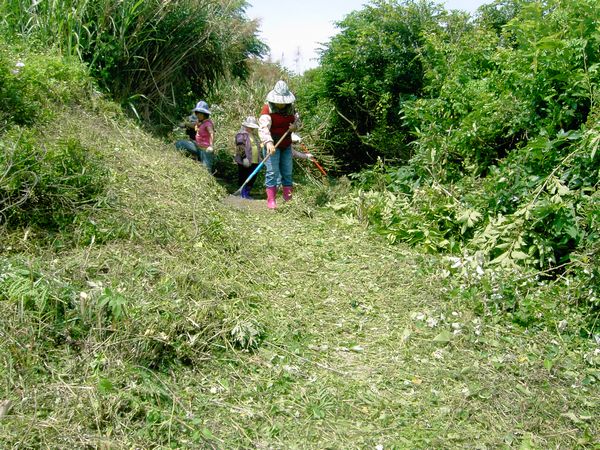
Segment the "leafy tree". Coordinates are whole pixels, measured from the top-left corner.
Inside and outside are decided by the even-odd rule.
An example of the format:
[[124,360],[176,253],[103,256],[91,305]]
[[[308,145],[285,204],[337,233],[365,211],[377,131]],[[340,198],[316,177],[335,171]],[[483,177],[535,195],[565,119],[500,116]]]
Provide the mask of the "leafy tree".
[[562,130],[576,129],[585,123],[596,94],[598,51],[598,32],[591,17],[598,17],[598,7],[589,2],[551,1],[543,3],[523,2],[514,18],[507,22],[500,37],[494,29],[478,26],[463,34],[458,40],[446,31],[428,34],[423,54],[428,98],[424,96],[405,106],[407,124],[416,134],[414,163],[423,177],[434,176],[439,180],[457,180],[464,174],[484,174],[511,150],[525,146],[539,134],[551,137]]
[[331,118],[329,134],[336,138],[332,150],[346,168],[355,169],[379,156],[406,160],[409,154],[406,130],[403,126],[400,113],[402,102],[419,94],[422,89],[423,69],[418,56],[424,30],[437,26],[435,19],[440,10],[432,4],[424,1],[401,4],[396,1],[376,1],[361,10],[352,13],[338,24],[341,30],[324,49],[321,59],[321,66],[314,92],[319,101],[329,101],[336,114]]

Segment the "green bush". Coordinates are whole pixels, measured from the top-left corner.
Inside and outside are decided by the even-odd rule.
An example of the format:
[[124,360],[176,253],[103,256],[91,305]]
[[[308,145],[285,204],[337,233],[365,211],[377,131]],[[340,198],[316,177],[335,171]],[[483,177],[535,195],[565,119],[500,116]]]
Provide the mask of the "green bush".
[[[560,138],[560,133],[576,132],[587,122],[589,113],[598,99],[597,85],[600,80],[598,71],[600,59],[597,49],[600,44],[600,34],[590,17],[600,17],[600,9],[596,1],[562,1],[549,0],[542,2],[519,2],[513,16],[498,35],[495,27],[486,30],[486,21],[482,19],[481,26],[466,30],[457,38],[449,31],[428,33],[422,55],[426,81],[424,91],[428,94],[405,104],[404,110],[408,128],[415,130],[413,166],[425,179],[432,175],[439,181],[455,181],[465,174],[486,176],[490,168],[515,150],[527,146],[546,145],[544,140]],[[560,145],[544,151],[556,150],[560,160]],[[543,174],[550,170],[548,166],[541,168]],[[551,168],[553,162],[545,158]]]
[[0,103],[0,134],[12,124],[31,126],[35,124],[42,127],[43,123],[49,119],[57,107],[78,104],[89,106],[88,101],[92,92],[92,85],[86,69],[83,65],[73,61],[67,61],[61,56],[53,52],[39,53],[15,50],[13,46],[0,45]]
[[330,138],[328,149],[346,171],[355,170],[375,160],[378,156],[406,161],[410,155],[408,130],[404,127],[401,115],[401,104],[422,92],[423,68],[418,56],[423,33],[430,28],[437,26],[434,19],[439,10],[427,2],[411,2],[400,5],[396,2],[381,2],[350,14],[338,24],[340,31],[325,48],[321,57],[321,67],[311,74],[312,82],[303,88],[303,95],[309,100],[299,100],[313,105],[308,107],[322,118],[326,112],[332,111],[320,125],[324,125],[322,132]]
[[75,139],[71,138],[54,142],[44,139],[46,134],[36,129],[28,129],[14,128],[0,140],[0,222],[10,227],[35,227],[47,230],[67,230],[73,223],[78,214],[101,200],[105,191],[108,173],[104,168],[101,157],[92,149],[85,148]]

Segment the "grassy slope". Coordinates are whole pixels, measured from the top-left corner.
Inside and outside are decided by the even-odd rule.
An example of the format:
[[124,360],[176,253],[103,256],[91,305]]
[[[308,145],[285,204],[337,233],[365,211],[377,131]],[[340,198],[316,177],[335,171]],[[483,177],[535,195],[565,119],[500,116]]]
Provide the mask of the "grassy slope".
[[[57,252],[33,248],[22,233],[6,236],[13,248],[10,258],[24,261],[56,284],[72,287],[74,305],[92,318],[89,330],[79,336],[49,335],[52,327],[8,300],[0,302],[0,398],[12,400],[12,409],[0,422],[1,448],[370,448],[556,448],[593,447],[598,438],[599,390],[587,382],[591,368],[584,360],[588,344],[566,336],[528,333],[494,321],[483,322],[466,308],[446,300],[435,262],[404,247],[391,247],[354,223],[313,205],[311,190],[299,188],[296,200],[272,213],[261,208],[237,209],[223,199],[225,193],[202,168],[122,120],[78,110],[59,117],[51,128],[59,135],[77,136],[85,145],[101,150],[114,174],[110,191],[115,207],[98,212],[93,231],[100,237],[94,243]],[[112,323],[94,319],[95,303],[106,286],[119,293],[126,303],[125,317]],[[261,342],[255,351],[241,350],[234,345],[255,339]],[[553,366],[544,363],[552,353]]]

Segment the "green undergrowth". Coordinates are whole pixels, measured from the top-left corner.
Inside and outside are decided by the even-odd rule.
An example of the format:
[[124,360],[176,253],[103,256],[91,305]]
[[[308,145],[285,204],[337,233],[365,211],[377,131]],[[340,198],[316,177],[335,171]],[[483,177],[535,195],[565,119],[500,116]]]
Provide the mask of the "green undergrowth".
[[[230,204],[225,191],[198,163],[177,153],[172,144],[148,136],[102,98],[86,98],[57,109],[43,121],[45,136],[29,138],[57,151],[70,142],[75,153],[90,152],[78,171],[66,178],[77,176],[87,200],[68,202],[71,189],[56,191],[51,206],[60,200],[70,213],[50,229],[35,217],[0,224],[0,447],[10,449],[57,448],[260,448],[526,448],[597,448],[598,434],[600,348],[567,325],[536,330],[476,306],[456,295],[445,261],[400,245],[391,246],[356,219],[321,207],[350,189],[345,181],[297,185],[294,201],[269,212],[263,202]],[[103,182],[79,177],[93,168]],[[3,145],[19,145],[7,138],[11,130],[1,135]],[[8,203],[13,211],[28,204]],[[55,157],[46,167],[57,167]]]

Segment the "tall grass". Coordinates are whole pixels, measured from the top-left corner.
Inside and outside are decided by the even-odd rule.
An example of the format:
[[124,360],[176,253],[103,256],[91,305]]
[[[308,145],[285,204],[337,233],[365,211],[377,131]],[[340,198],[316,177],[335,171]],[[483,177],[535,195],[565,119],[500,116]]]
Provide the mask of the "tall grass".
[[216,0],[178,0],[167,2],[156,0],[40,0],[8,0],[0,3],[1,25],[11,36],[35,38],[43,45],[58,46],[63,54],[79,58],[89,64],[93,75],[105,89],[139,118],[169,125],[174,115],[202,96],[219,80],[227,76],[245,78],[248,73],[248,57],[262,55],[267,47],[256,37],[257,23],[248,19],[244,13],[247,3],[243,1],[224,2]]

